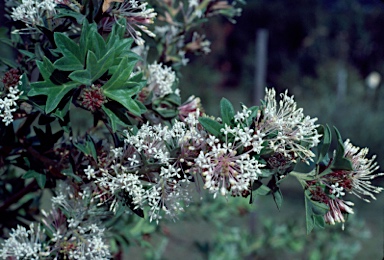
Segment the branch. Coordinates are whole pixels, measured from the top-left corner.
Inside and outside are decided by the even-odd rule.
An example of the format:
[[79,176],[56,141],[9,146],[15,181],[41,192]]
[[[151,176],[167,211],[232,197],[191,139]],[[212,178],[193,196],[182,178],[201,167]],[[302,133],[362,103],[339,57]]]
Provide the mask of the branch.
[[37,190],[38,188],[38,186],[36,180],[34,179],[31,183],[26,186],[21,190],[5,201],[0,207],[0,212],[3,211],[4,211],[8,208],[13,204],[19,200],[24,196],[29,193]]

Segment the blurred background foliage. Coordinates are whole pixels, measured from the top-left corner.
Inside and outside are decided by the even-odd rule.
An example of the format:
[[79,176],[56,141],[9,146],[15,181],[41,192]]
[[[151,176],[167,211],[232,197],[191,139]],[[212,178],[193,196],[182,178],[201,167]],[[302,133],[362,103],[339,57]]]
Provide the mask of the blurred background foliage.
[[[184,101],[189,95],[200,96],[206,113],[218,115],[220,97],[226,97],[235,104],[254,105],[253,97],[255,77],[255,46],[256,30],[268,29],[268,44],[266,85],[281,92],[287,89],[294,95],[299,107],[303,107],[306,114],[319,118],[319,122],[337,126],[344,138],[350,138],[355,145],[370,148],[371,154],[377,154],[379,163],[384,171],[384,137],[382,133],[384,126],[384,89],[379,75],[384,75],[384,2],[376,0],[248,0],[236,24],[232,24],[224,19],[215,19],[201,29],[212,42],[210,55],[190,59],[190,64],[182,69],[180,83],[181,93]],[[304,201],[300,185],[291,180],[281,186],[285,200],[281,211],[277,210],[271,198],[258,198],[251,206],[247,200],[232,198],[227,201],[221,198],[203,204],[198,202],[190,206],[186,212],[177,223],[162,222],[158,228],[151,224],[139,222],[137,229],[144,235],[127,249],[127,255],[140,259],[283,259],[381,259],[383,255],[383,226],[384,210],[383,195],[379,195],[377,201],[369,205],[355,200],[359,219],[349,219],[344,232],[339,226],[314,231],[308,237],[305,232]],[[12,58],[7,49],[0,45],[0,56]],[[146,235],[144,231],[152,232],[155,227],[159,231],[154,235]],[[4,1],[0,1],[0,13],[4,13]],[[2,25],[6,24],[5,16],[0,16]],[[379,184],[383,185],[383,179],[378,179]],[[379,83],[374,86],[372,79]],[[0,30],[0,38],[5,33]]]

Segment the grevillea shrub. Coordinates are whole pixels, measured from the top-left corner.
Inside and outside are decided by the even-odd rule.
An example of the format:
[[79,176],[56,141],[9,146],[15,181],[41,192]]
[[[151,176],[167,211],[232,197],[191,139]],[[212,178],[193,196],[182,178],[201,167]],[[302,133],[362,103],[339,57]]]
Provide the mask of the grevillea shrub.
[[[232,21],[241,11],[238,7],[240,1],[194,0],[161,0],[157,1],[119,0],[10,0],[6,2],[10,28],[9,38],[1,38],[18,56],[13,60],[1,57],[3,73],[0,97],[0,194],[1,258],[8,259],[104,259],[121,257],[121,247],[133,241],[143,242],[142,235],[155,231],[144,224],[151,222],[159,223],[165,218],[176,219],[193,201],[195,192],[209,192],[214,197],[241,197],[251,203],[255,195],[271,195],[279,209],[283,202],[280,187],[286,178],[295,177],[302,185],[305,201],[306,228],[309,233],[314,227],[346,222],[348,215],[353,214],[353,195],[368,202],[383,189],[371,184],[370,180],[381,175],[374,158],[367,158],[368,150],[356,147],[348,140],[343,140],[337,129],[316,124],[316,119],[305,115],[288,92],[277,95],[274,89],[266,89],[266,95],[260,106],[242,106],[241,111],[236,111],[229,100],[222,99],[220,105],[221,116],[217,118],[207,115],[196,97],[181,101],[179,87],[180,67],[186,66],[193,55],[210,53],[210,43],[200,31],[200,25],[214,16],[221,15]],[[308,164],[306,173],[295,171],[297,164]],[[42,197],[50,199],[49,207],[42,205]],[[330,151],[332,136],[336,145],[336,151]],[[122,226],[131,228],[129,233],[120,231]]]

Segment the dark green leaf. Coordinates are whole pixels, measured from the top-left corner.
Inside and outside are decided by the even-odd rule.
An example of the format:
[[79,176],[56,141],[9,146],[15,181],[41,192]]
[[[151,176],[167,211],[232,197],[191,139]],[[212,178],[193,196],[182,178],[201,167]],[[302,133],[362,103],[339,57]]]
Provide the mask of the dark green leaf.
[[272,194],[277,207],[280,210],[281,209],[283,201],[283,196],[280,189],[278,189]]
[[36,179],[37,184],[38,182],[39,187],[43,189],[45,185],[46,181],[46,175],[44,174],[42,174],[33,170],[28,170],[22,177],[23,179],[27,179],[32,178]]
[[46,95],[47,99],[45,108],[45,112],[48,113],[52,112],[57,106],[64,96],[70,91],[75,88],[79,86],[80,84],[76,82],[69,82],[64,84],[58,85],[53,84],[51,81],[44,81],[42,82],[36,82],[31,84],[31,89],[28,94],[30,96],[42,95]]
[[331,167],[332,169],[347,170],[353,170],[352,164],[350,160],[344,157],[345,150],[344,147],[344,143],[341,136],[340,132],[338,131],[336,127],[334,127],[334,129],[336,133],[337,139],[337,143],[336,154]]
[[229,126],[231,125],[233,120],[234,114],[234,109],[230,101],[224,98],[221,99],[220,106],[221,116],[224,124],[226,124]]
[[106,96],[108,92],[113,89],[122,89],[126,88],[127,82],[130,77],[135,64],[136,64],[136,61],[128,61],[128,58],[124,57],[121,61],[119,65],[117,70],[108,81],[107,83],[103,85],[103,89]]
[[61,70],[66,71],[80,70],[84,68],[84,58],[81,53],[79,46],[72,40],[64,34],[55,32],[54,35],[55,42],[58,48],[63,55],[63,56],[54,63],[55,67],[56,68]]
[[329,210],[328,206],[326,204],[316,201],[311,200],[311,194],[309,190],[305,190],[305,201],[306,217],[307,235],[311,232],[315,225],[320,227],[324,227],[324,222],[323,217]]
[[314,217],[313,215],[315,225],[318,227],[323,228],[325,227],[325,223],[324,216],[320,215],[315,215]]
[[[103,104],[102,109],[108,117],[113,132],[116,132],[117,130],[118,125],[125,126],[127,126],[127,123],[123,121],[127,120],[126,116],[121,113],[118,112],[120,111],[113,111],[105,106]],[[122,119],[122,117],[125,117],[125,119]]]
[[271,190],[268,186],[264,185],[263,183],[259,181],[256,181],[253,183],[252,190],[256,191],[257,195],[265,196],[266,195],[270,194]]
[[306,219],[306,224],[307,234],[308,234],[313,230],[314,226],[314,219],[312,217],[313,214],[312,210],[311,201],[306,195],[305,197],[305,201]]
[[0,62],[1,62],[6,65],[13,68],[17,68],[18,64],[12,59],[7,58],[2,56],[0,56]]
[[69,78],[76,82],[86,85],[88,85],[88,86],[92,84],[91,75],[89,71],[87,70],[79,70],[72,72],[69,76]]
[[223,127],[223,125],[216,121],[210,118],[206,117],[200,117],[199,120],[200,124],[211,134],[217,137],[219,137],[221,133],[221,131],[220,131]]
[[324,125],[326,126],[321,126],[318,132],[323,135],[322,136],[321,144],[318,145],[318,158],[316,163],[318,164],[319,163],[327,156],[328,152],[331,142],[332,137],[331,136],[331,131],[328,125]]
[[91,77],[91,81],[94,81],[99,78],[106,72],[107,72],[112,64],[113,64],[115,56],[113,48],[107,52],[106,51],[105,55],[98,60],[96,56],[93,52],[89,51],[87,57],[87,69],[90,73]]
[[24,50],[19,49],[18,51],[29,58],[36,58],[35,54],[31,52]]
[[82,24],[84,20],[85,16],[82,14],[78,12],[73,11],[69,9],[62,8],[58,8],[59,11],[58,12],[55,16],[55,18],[70,17],[74,18],[78,24]]
[[74,146],[86,155],[91,155],[97,162],[97,154],[94,141],[90,135],[87,135],[86,138],[86,140],[84,144],[80,143],[73,143]]

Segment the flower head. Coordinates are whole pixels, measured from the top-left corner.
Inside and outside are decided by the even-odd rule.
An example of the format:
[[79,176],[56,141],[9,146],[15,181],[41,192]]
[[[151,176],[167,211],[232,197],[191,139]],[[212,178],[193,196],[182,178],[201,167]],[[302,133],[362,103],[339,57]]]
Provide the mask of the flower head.
[[380,168],[375,161],[376,156],[374,156],[370,159],[366,158],[369,150],[366,148],[360,148],[352,145],[348,139],[344,143],[344,157],[350,160],[352,165],[352,170],[335,170],[330,174],[325,177],[331,180],[342,187],[347,191],[368,202],[370,201],[363,196],[371,197],[369,198],[376,200],[374,193],[380,193],[384,189],[381,187],[377,187],[372,185],[370,180],[380,176],[384,175],[384,173],[374,173]]
[[94,112],[101,108],[103,104],[107,102],[106,98],[104,94],[100,85],[93,85],[92,83],[92,86],[88,88],[84,89],[81,97],[82,101],[81,100],[81,105],[92,112]]
[[259,118],[255,129],[257,129],[265,134],[264,140],[268,141],[268,146],[275,152],[283,153],[284,155],[289,157],[293,155],[294,159],[298,157],[304,160],[311,159],[315,154],[309,149],[319,144],[321,135],[316,130],[318,126],[315,124],[317,118],[312,119],[308,116],[304,116],[302,108],[297,108],[297,105],[293,98],[288,96],[287,93],[281,94],[281,99],[277,105],[275,89],[266,89],[266,94],[265,101],[263,105],[263,112],[262,117]]
[[203,151],[200,151],[199,155],[195,160],[196,164],[201,170],[204,181],[204,187],[212,192],[215,197],[219,191],[224,197],[229,191],[231,195],[247,195],[252,182],[258,179],[258,175],[261,173],[260,168],[264,166],[255,159],[250,153],[260,150],[261,144],[257,142],[258,138],[253,132],[253,130],[246,127],[244,128],[239,125],[232,127],[226,126],[222,130],[225,141],[221,142],[218,138],[210,135],[206,142],[208,147]]
[[155,37],[154,33],[148,29],[146,25],[153,23],[153,19],[155,18],[157,14],[153,8],[147,8],[148,3],[143,3],[139,1],[135,0],[120,0],[118,1],[108,1],[111,2],[120,2],[112,8],[108,8],[107,13],[111,16],[103,18],[101,22],[104,30],[111,30],[113,24],[117,22],[121,17],[127,21],[127,31],[133,38],[138,45],[143,45],[144,41],[142,37],[141,31],[145,33],[151,37]]

